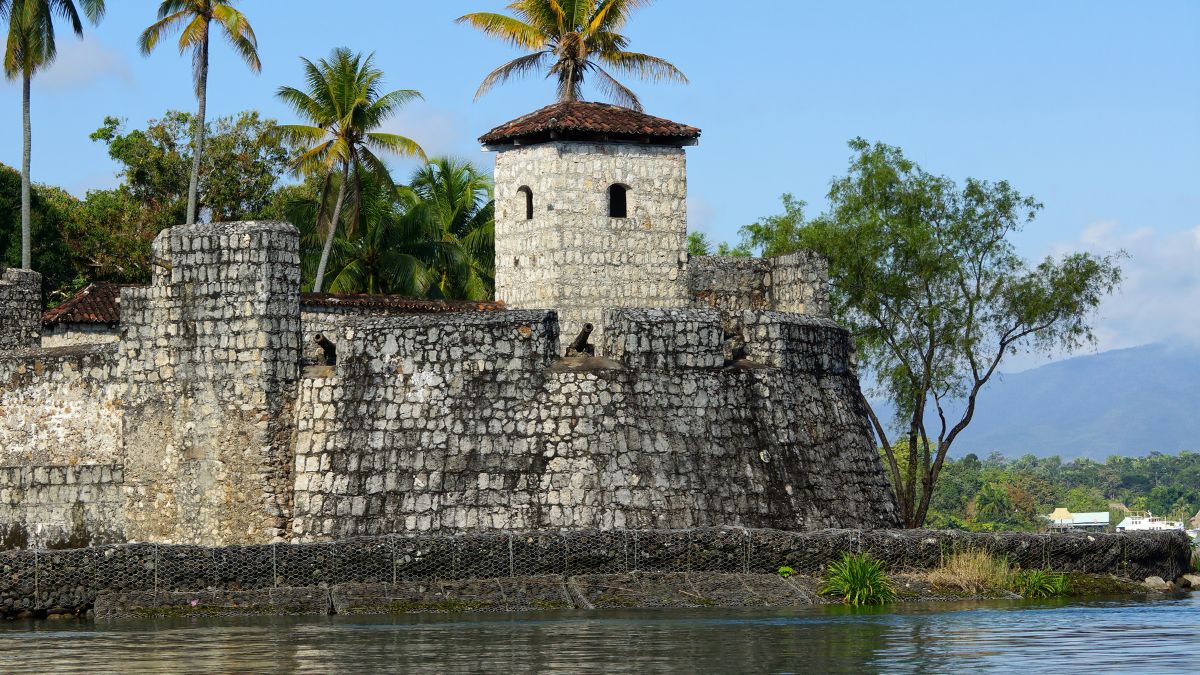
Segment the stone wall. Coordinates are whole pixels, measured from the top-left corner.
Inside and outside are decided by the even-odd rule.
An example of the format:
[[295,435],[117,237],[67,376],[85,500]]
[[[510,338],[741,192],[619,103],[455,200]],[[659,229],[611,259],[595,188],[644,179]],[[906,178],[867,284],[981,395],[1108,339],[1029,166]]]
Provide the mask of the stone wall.
[[52,348],[114,343],[121,339],[121,330],[119,326],[110,326],[106,324],[60,323],[50,328],[43,330],[41,337],[41,348]]
[[123,542],[125,538],[123,524],[123,470],[120,465],[105,464],[101,465],[19,466],[0,467],[0,548],[77,548]]
[[[894,506],[869,433],[856,378],[847,363],[849,335],[817,319],[806,334],[802,316],[782,332],[780,318],[766,313],[752,324],[777,326],[757,340],[760,362],[723,367],[717,312],[690,310],[613,310],[606,339],[612,359],[555,359],[557,336],[553,313],[530,311],[494,312],[473,315],[372,319],[343,323],[335,334],[339,361],[328,375],[303,379],[297,409],[296,481],[294,535],[305,541],[398,531],[456,532],[511,528],[747,526],[810,529],[833,526],[884,527],[896,524]],[[761,351],[769,345],[782,351],[776,357]]]
[[802,251],[783,256],[768,258],[721,256],[693,256],[688,261],[688,285],[694,306],[711,307],[729,313],[737,314],[744,310],[769,310],[819,316],[828,316],[828,263],[819,255],[810,251]]
[[[387,316],[348,310],[302,312],[299,302],[298,235],[282,223],[234,223],[172,227],[154,240],[155,276],[150,287],[122,289],[122,337],[114,344],[12,351],[0,354],[0,465],[13,491],[0,497],[13,528],[8,539],[36,542],[128,539],[191,544],[253,544],[285,539],[322,540],[397,532],[458,533],[503,529],[672,528],[730,525],[806,530],[835,526],[877,528],[896,524],[894,505],[869,430],[845,332],[825,319],[758,308],[609,308],[598,315],[594,342],[603,356],[562,358],[559,325],[555,311],[498,309]],[[321,365],[301,348],[318,331],[336,343],[337,364]],[[633,219],[652,213],[639,206],[633,184]]]
[[[457,611],[610,606],[586,591],[597,575],[628,575],[605,585],[636,589],[656,575],[698,575],[679,580],[694,600],[744,593],[757,598],[742,578],[704,579],[703,574],[760,575],[778,580],[778,568],[790,566],[796,575],[818,576],[844,553],[866,553],[884,562],[887,574],[934,569],[955,551],[984,550],[1020,568],[1113,575],[1139,581],[1153,575],[1172,580],[1187,572],[1190,543],[1183,533],[1072,534],[974,533],[912,530],[787,532],[761,529],[707,528],[687,530],[582,530],[570,532],[496,532],[457,536],[384,536],[311,544],[280,544],[219,548],[138,544],[57,551],[0,551],[0,615],[87,608],[102,594],[138,593],[155,595],[142,601],[144,606],[214,600],[212,594],[232,590],[277,592],[286,597],[289,589],[324,587],[333,591],[336,606],[339,593],[357,595],[347,584],[385,585],[373,594],[381,612],[418,594],[410,608],[392,607],[392,611]],[[523,596],[539,597],[536,586],[562,586],[564,581],[573,586],[574,605],[520,604]],[[669,601],[660,594],[617,593],[625,606],[657,606]],[[687,581],[716,581],[720,587],[711,587]],[[363,607],[358,603],[340,603],[339,613],[355,605]],[[315,613],[326,614],[329,606],[318,605]]]
[[11,268],[0,270],[0,350],[6,350],[37,347],[39,343],[41,327],[41,275],[34,271]]
[[[517,309],[558,309],[564,341],[574,338],[585,321],[596,325],[595,343],[603,341],[603,310],[612,307],[680,307],[688,305],[686,265],[686,180],[684,151],[680,148],[606,143],[556,142],[498,150],[496,158],[496,298]],[[628,186],[628,218],[608,217],[608,188],[615,183]],[[529,187],[533,196],[533,219],[527,219],[522,187]]]
[[131,538],[181,542],[244,543],[263,541],[285,533],[291,505],[292,404],[299,367],[299,268],[297,232],[287,223],[251,222],[184,226],[167,229],[154,240],[153,251],[158,264],[151,287],[123,289],[121,302],[124,337],[120,345],[126,383],[125,416],[125,469],[128,533]]
[[120,370],[114,345],[46,350],[30,350],[16,354],[0,352],[0,466],[26,466],[108,464],[119,462],[123,447],[124,419],[119,382]]

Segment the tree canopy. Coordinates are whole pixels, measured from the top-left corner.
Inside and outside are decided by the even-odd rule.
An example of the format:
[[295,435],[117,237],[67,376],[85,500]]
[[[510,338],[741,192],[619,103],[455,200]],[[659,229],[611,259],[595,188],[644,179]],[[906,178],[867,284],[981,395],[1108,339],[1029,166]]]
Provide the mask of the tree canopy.
[[815,250],[829,259],[831,302],[836,317],[856,338],[858,359],[878,395],[887,397],[896,408],[895,420],[879,419],[866,404],[890,474],[905,524],[914,528],[924,523],[936,482],[950,447],[971,422],[982,390],[1005,358],[1022,351],[1066,352],[1092,341],[1091,320],[1103,297],[1113,291],[1121,281],[1120,253],[1102,256],[1078,252],[1029,264],[1016,253],[1011,237],[1034,218],[1041,204],[1005,183],[968,179],[962,184],[924,170],[895,147],[854,138],[849,172],[832,182],[827,213],[805,222],[802,203],[784,194],[784,214],[764,218],[741,229],[742,240],[737,249],[724,248],[729,254],[757,250],[771,256],[803,248]]
[[495,86],[512,78],[542,72],[557,82],[558,101],[583,101],[583,83],[591,76],[597,87],[614,102],[641,111],[642,107],[637,95],[613,76],[606,67],[620,74],[629,74],[653,81],[670,80],[686,83],[687,79],[677,67],[662,58],[627,50],[629,39],[620,33],[637,7],[648,4],[647,0],[515,0],[506,7],[513,16],[488,12],[470,13],[456,20],[460,23],[467,23],[488,35],[530,52],[496,68],[481,83],[476,94],[477,99]]

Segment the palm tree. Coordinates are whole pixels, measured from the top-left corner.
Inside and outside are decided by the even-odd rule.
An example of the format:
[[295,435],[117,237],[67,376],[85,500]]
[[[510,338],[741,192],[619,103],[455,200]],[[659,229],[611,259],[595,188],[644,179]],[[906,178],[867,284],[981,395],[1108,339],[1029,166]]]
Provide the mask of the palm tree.
[[447,157],[438,157],[416,171],[411,180],[411,188],[418,200],[409,211],[409,218],[425,222],[420,229],[430,241],[437,244],[428,251],[432,256],[428,261],[432,277],[427,297],[461,300],[490,300],[494,294],[494,204],[492,200],[492,185],[489,176],[470,163]]
[[396,294],[411,297],[424,297],[432,276],[426,261],[431,257],[429,234],[418,229],[423,223],[405,217],[407,207],[416,199],[409,188],[393,186],[390,181],[367,174],[362,186],[356,226],[342,228],[336,237],[329,270],[329,289],[336,293]]
[[629,40],[618,32],[626,23],[632,11],[651,0],[515,0],[506,7],[514,16],[485,12],[471,13],[456,19],[458,23],[468,23],[485,33],[531,52],[497,68],[484,79],[476,94],[476,99],[497,84],[515,76],[544,71],[557,80],[559,101],[582,101],[581,90],[586,75],[595,74],[599,87],[615,102],[640,111],[642,107],[637,96],[602,67],[601,63],[617,71],[656,81],[666,79],[687,83],[687,78],[674,65],[660,58],[641,53],[625,51]]
[[143,55],[151,53],[165,33],[180,30],[178,46],[181,54],[191,48],[193,55],[194,78],[198,103],[198,112],[194,130],[192,166],[190,178],[186,222],[190,225],[197,220],[199,176],[206,126],[206,105],[211,23],[216,20],[231,45],[255,73],[261,71],[261,64],[257,51],[256,36],[246,17],[231,5],[234,0],[162,0],[158,10],[158,20],[143,32],[138,42]]
[[379,91],[383,73],[373,66],[373,54],[364,57],[345,48],[334,49],[329,59],[322,59],[316,64],[304,58],[308,92],[286,86],[279,89],[278,96],[311,125],[284,125],[278,128],[285,139],[303,148],[293,164],[296,172],[308,176],[319,174],[325,175],[316,222],[321,222],[327,195],[336,178],[337,196],[314,280],[313,290],[320,293],[343,206],[349,192],[352,206],[357,209],[364,171],[374,173],[376,177],[390,181],[388,171],[375,151],[388,151],[400,155],[426,157],[418,143],[404,136],[377,131],[387,119],[406,103],[422,97],[416,90],[399,90],[381,95]]
[[[72,0],[0,0],[0,20],[8,20],[9,28],[4,63],[5,76],[9,79],[22,78],[23,126],[23,152],[21,194],[21,268],[31,269],[32,242],[31,231],[31,81],[34,74],[54,61],[57,52],[53,19],[56,15],[66,19],[77,36],[82,37],[83,29],[79,12]],[[95,25],[105,13],[105,0],[81,0],[80,4],[86,17]]]

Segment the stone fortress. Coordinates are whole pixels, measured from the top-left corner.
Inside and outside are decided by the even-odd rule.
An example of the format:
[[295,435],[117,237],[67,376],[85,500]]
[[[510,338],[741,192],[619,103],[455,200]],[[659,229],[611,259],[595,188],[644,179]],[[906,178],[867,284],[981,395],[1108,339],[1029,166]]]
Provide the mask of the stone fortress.
[[772,259],[687,256],[685,147],[696,144],[700,130],[614,106],[579,102],[556,104],[496,128],[480,139],[496,156],[496,304],[301,294],[298,233],[287,223],[243,222],[174,227],[152,243],[157,269],[149,287],[94,288],[43,317],[35,273],[6,270],[0,285],[0,547],[81,546],[130,541],[216,545],[326,540],[389,533],[740,526],[797,530],[895,527],[895,506],[869,430],[847,332],[827,318],[826,268],[819,257],[803,253]]

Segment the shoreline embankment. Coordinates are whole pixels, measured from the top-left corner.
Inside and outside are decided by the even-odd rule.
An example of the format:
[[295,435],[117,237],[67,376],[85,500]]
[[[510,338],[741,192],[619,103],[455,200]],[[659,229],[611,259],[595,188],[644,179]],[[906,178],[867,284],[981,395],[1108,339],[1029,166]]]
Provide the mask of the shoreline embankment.
[[[718,607],[807,605],[822,603],[815,586],[828,565],[846,553],[866,553],[881,561],[900,584],[902,600],[955,599],[921,586],[918,573],[935,569],[956,553],[981,550],[1021,570],[1041,570],[1114,580],[1094,587],[1130,591],[1148,577],[1177,580],[1190,571],[1191,544],[1183,533],[1064,534],[980,533],[916,530],[825,530],[805,532],[734,528],[703,528],[684,530],[630,530],[542,532],[496,532],[456,535],[385,535],[328,542],[218,547],[141,543],[66,550],[16,550],[0,552],[0,616],[28,618],[86,616],[107,619],[143,616],[390,613],[658,607]],[[792,575],[783,579],[778,571],[789,567]]]

